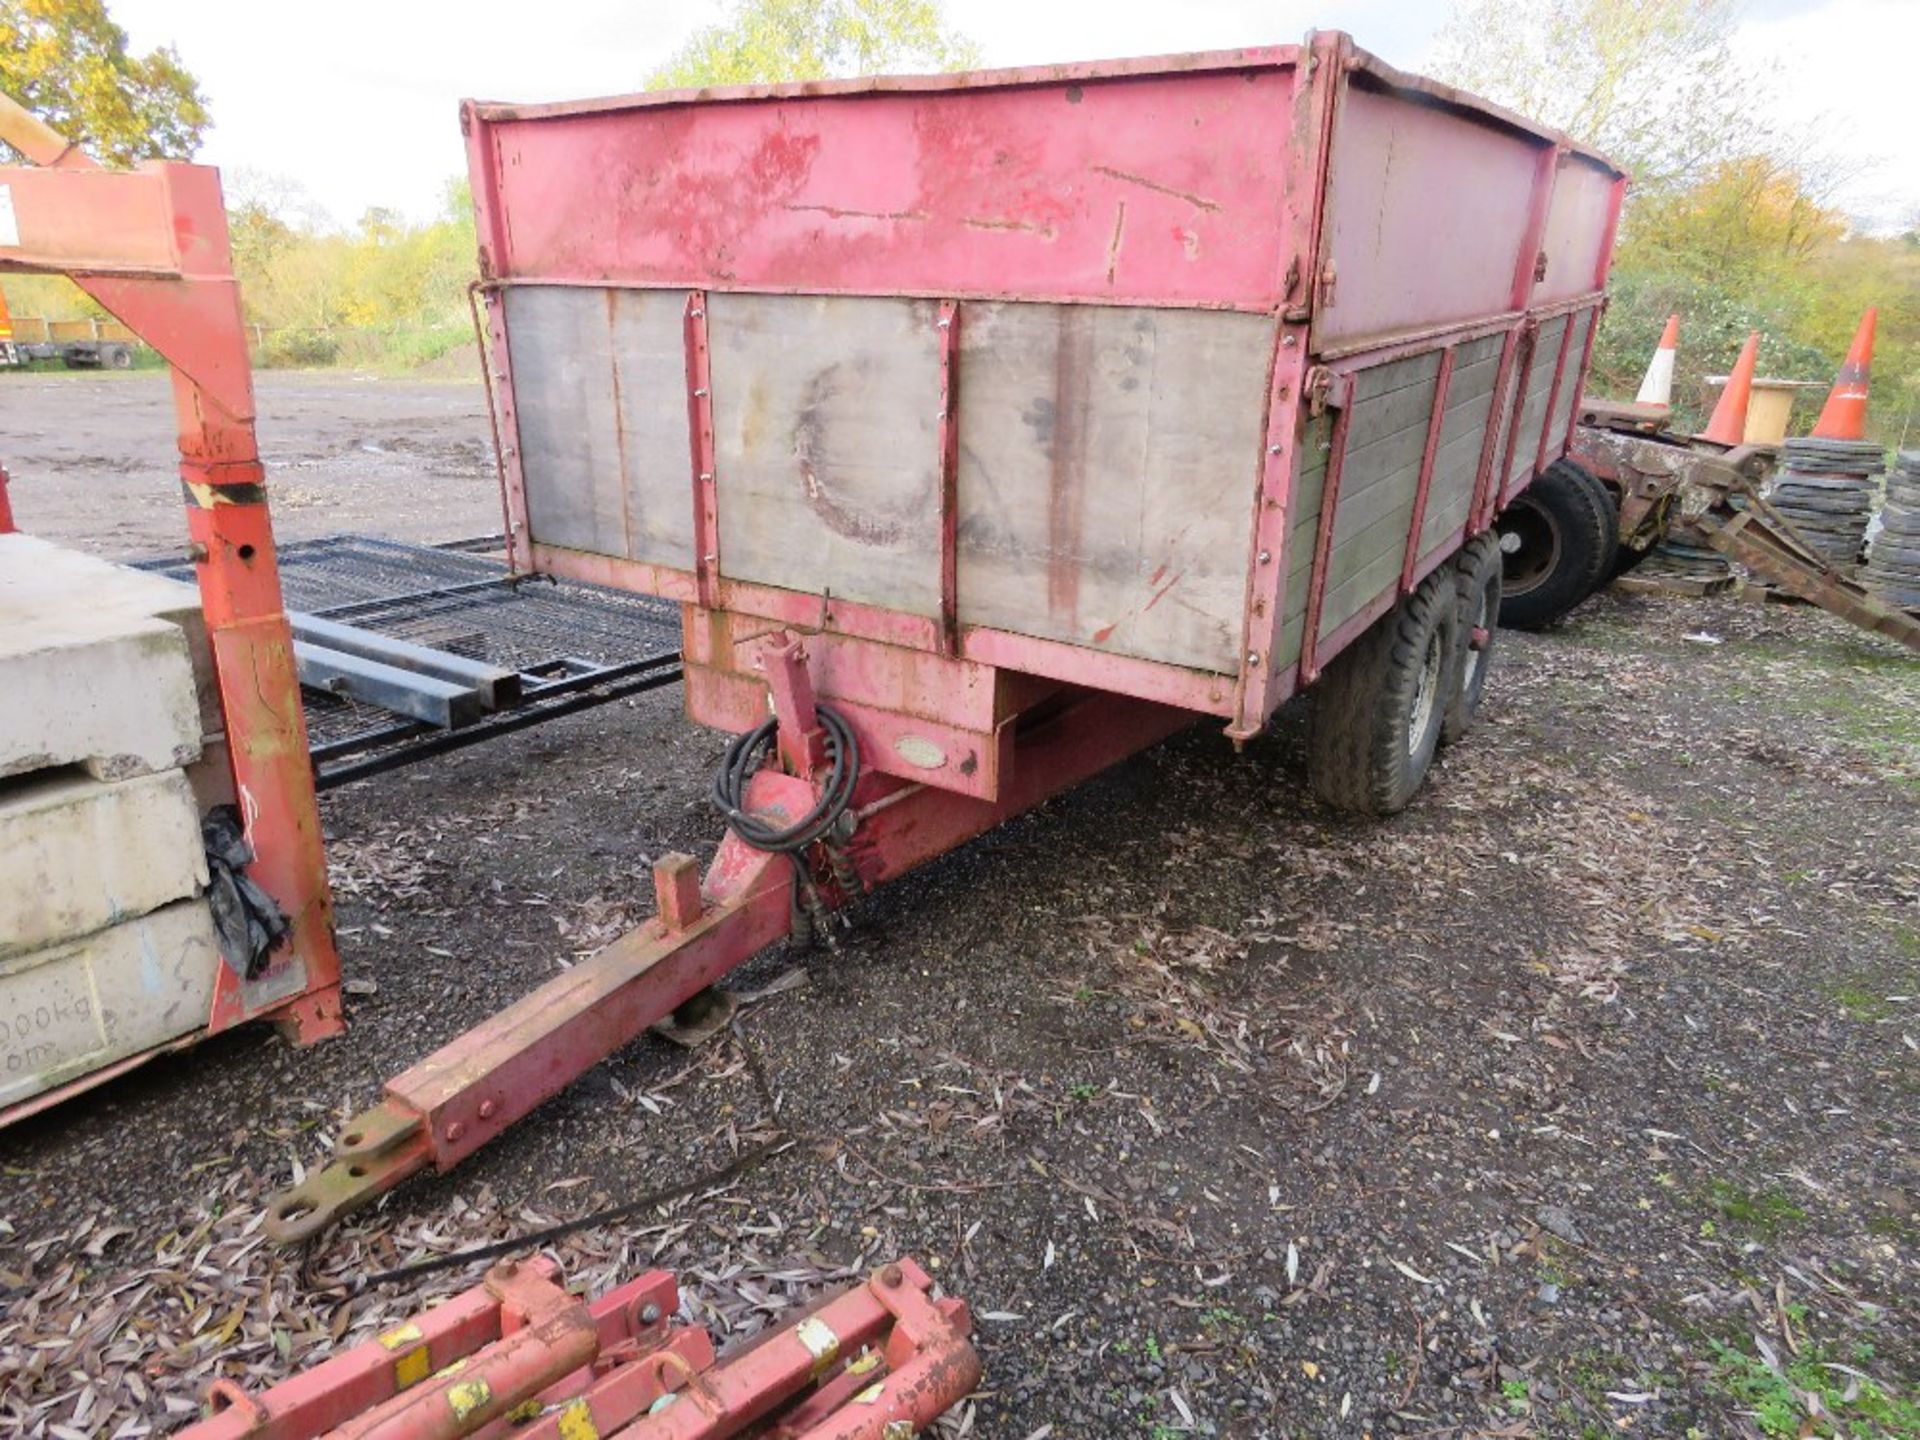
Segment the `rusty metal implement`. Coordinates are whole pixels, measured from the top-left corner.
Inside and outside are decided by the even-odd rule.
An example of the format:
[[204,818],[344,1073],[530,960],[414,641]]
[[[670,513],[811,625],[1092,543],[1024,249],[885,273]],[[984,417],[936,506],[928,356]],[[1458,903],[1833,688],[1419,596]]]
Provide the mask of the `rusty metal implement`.
[[323,1435],[360,1440],[448,1440],[471,1436],[556,1440],[719,1440],[749,1432],[770,1440],[906,1440],[962,1399],[981,1377],[967,1308],[960,1299],[931,1299],[931,1277],[910,1258],[889,1264],[798,1317],[717,1357],[709,1331],[676,1321],[679,1287],[667,1271],[650,1271],[588,1303],[564,1290],[551,1260],[496,1264],[480,1284],[363,1344],[255,1395],[224,1379],[209,1388],[207,1419],[179,1433],[181,1440],[308,1440]]

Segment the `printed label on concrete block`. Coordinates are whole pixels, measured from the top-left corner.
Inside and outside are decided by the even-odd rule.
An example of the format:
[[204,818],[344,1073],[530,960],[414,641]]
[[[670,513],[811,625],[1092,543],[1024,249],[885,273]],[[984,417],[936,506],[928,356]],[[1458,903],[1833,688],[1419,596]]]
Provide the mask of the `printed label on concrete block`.
[[217,733],[224,728],[213,661],[196,586],[73,551],[37,537],[17,533],[0,535],[0,614],[55,616],[80,606],[90,611],[163,620],[180,628],[187,642],[204,733]]
[[83,597],[75,597],[76,612],[62,617],[17,617],[0,597],[0,761],[0,777],[79,763],[96,778],[110,780],[184,767],[200,755],[202,727],[184,635],[178,627],[162,621],[86,611]]
[[0,782],[0,956],[76,938],[202,893],[209,876],[199,829],[199,810],[186,774],[176,771],[107,783],[68,770]]
[[206,902],[184,901],[82,939],[0,960],[0,1108],[12,1104],[205,1026],[221,960]]

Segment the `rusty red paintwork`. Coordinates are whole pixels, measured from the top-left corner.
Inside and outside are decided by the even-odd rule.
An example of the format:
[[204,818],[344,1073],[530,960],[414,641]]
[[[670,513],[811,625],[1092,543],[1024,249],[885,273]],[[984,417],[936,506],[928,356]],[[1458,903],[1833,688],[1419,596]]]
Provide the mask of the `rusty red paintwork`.
[[981,1374],[963,1301],[931,1298],[932,1280],[911,1258],[894,1262],[719,1360],[706,1329],[677,1322],[679,1288],[668,1272],[649,1271],[588,1303],[565,1290],[553,1261],[501,1261],[474,1287],[315,1367],[256,1394],[225,1380],[210,1388],[211,1417],[180,1433],[188,1440],[313,1440],[321,1434],[363,1440],[505,1440],[571,1440],[619,1435],[632,1440],[720,1440],[749,1431],[781,1440],[864,1440],[920,1431],[969,1392]]
[[[254,1018],[271,1018],[301,1044],[340,1032],[339,971],[317,809],[289,630],[282,607],[264,479],[255,438],[251,373],[217,171],[199,165],[148,164],[133,172],[108,172],[9,103],[0,107],[1,132],[42,169],[0,167],[0,182],[11,190],[21,243],[0,249],[0,269],[52,272],[84,266],[77,283],[170,362],[189,536],[215,668],[242,822],[256,858],[250,872],[291,918],[291,940],[252,982],[220,965],[206,1031],[217,1031]],[[118,1065],[51,1093],[69,1093],[125,1067]]]
[[[1599,271],[1554,262],[1595,242],[1577,221],[1611,169],[1559,138],[1377,64],[1335,33],[1297,47],[1090,67],[634,97],[569,106],[465,106],[503,438],[511,554],[534,570],[648,591],[684,604],[690,714],[740,732],[774,709],[808,734],[816,691],[855,728],[865,761],[847,850],[862,889],[895,876],[1207,712],[1243,740],[1424,573],[1490,520],[1506,496],[1493,462],[1543,449],[1513,421],[1525,392],[1514,339],[1546,317],[1597,305]],[[956,384],[975,300],[1245,312],[1269,318],[1257,454],[1248,452],[1245,575],[1238,658],[1213,671],[1101,648],[1020,631],[966,623],[957,603],[956,429],[978,398]],[[932,475],[933,601],[916,609],[742,578],[718,549],[719,451],[710,333],[720,295],[911,296],[910,343],[935,389],[906,430],[932,447],[913,473]],[[334,1163],[276,1209],[276,1233],[300,1235],[415,1169],[452,1164],[632,1034],[787,928],[786,867],[728,838],[707,878],[696,923],[638,931],[391,1083],[387,1102],[350,1127]],[[686,567],[544,540],[529,522],[509,304],[516,291],[585,289],[661,290],[684,310],[688,474],[696,544]],[[1355,382],[1373,369],[1494,333],[1506,337],[1465,526],[1407,565],[1418,531],[1396,538],[1392,581],[1323,626]],[[1486,168],[1503,145],[1514,230],[1484,254],[1452,255],[1429,284],[1396,257],[1422,221],[1465,224],[1474,202],[1442,169],[1384,167],[1337,197],[1344,220],[1329,222],[1329,176],[1343,121],[1399,96],[1405,125],[1446,115],[1434,154]],[[1293,532],[1290,501],[1310,415],[1336,409],[1298,659],[1276,660]],[[754,808],[796,816],[814,803],[807,752],[753,780]],[[1038,512],[1058,549],[1041,580],[1046,605],[1077,584],[1058,492]],[[1388,212],[1377,234],[1348,221],[1372,203]],[[1371,287],[1375,271],[1400,288],[1386,310]],[[1423,414],[1424,471],[1441,428]],[[815,866],[829,905],[850,898]]]

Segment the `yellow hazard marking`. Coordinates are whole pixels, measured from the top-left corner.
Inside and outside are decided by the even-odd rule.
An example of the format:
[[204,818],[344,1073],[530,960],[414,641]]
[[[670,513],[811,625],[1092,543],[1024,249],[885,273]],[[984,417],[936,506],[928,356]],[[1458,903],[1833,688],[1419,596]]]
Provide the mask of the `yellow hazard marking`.
[[464,1356],[454,1360],[435,1373],[435,1378],[444,1378],[458,1373],[466,1367],[468,1361]]
[[589,1406],[585,1399],[577,1399],[560,1412],[557,1422],[557,1429],[561,1440],[601,1440]]
[[540,1415],[544,1408],[541,1401],[535,1396],[510,1409],[504,1417],[510,1424],[519,1425],[527,1423]]
[[456,1421],[463,1422],[474,1412],[489,1403],[492,1397],[489,1385],[483,1378],[454,1384],[447,1392],[447,1399]]
[[378,1336],[378,1343],[388,1350],[397,1350],[420,1342],[423,1338],[423,1334],[417,1323],[410,1321],[387,1331]]
[[873,1385],[855,1395],[851,1403],[866,1405],[877,1404],[881,1397],[884,1387],[884,1381]]
[[869,1351],[850,1363],[846,1368],[845,1374],[858,1375],[866,1373],[877,1367],[881,1362],[881,1356],[876,1352]]
[[796,1328],[796,1337],[813,1357],[812,1373],[817,1379],[833,1364],[839,1352],[840,1340],[835,1331],[817,1316],[810,1316],[800,1322]]
[[895,1420],[888,1423],[882,1433],[882,1440],[913,1440],[914,1433],[912,1425],[908,1420]]
[[396,1358],[393,1369],[396,1385],[399,1389],[406,1389],[426,1378],[431,1368],[430,1354],[426,1346],[422,1345]]

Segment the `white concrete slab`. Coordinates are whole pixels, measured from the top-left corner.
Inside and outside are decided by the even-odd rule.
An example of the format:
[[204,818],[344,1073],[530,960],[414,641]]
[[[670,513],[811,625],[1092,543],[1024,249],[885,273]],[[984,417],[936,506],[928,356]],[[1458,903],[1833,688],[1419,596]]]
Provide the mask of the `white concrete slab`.
[[109,1064],[184,1035],[205,1025],[221,960],[209,910],[204,900],[183,901],[87,937],[0,960],[0,1108],[16,1103]]
[[0,782],[0,957],[83,936],[201,893],[209,879],[199,831],[199,808],[187,776],[180,770],[106,783],[72,771],[56,771]]
[[0,535],[0,614],[15,610],[40,614],[57,614],[72,607],[77,596],[87,610],[162,620],[181,628],[192,664],[203,733],[212,734],[224,730],[214,666],[196,586],[80,553],[34,536],[19,533]]

